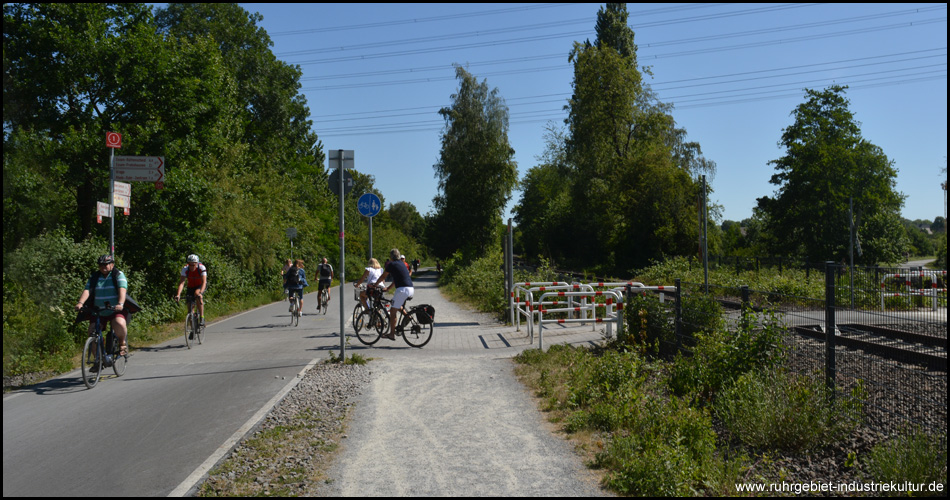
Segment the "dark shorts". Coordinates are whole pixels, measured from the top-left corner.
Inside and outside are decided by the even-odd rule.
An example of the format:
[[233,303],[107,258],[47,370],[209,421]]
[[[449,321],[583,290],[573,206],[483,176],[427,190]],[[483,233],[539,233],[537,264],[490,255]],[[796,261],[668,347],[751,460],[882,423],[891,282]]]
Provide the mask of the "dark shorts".
[[332,282],[331,279],[320,278],[318,284],[318,291],[321,291],[326,288],[329,288]]
[[303,294],[303,288],[297,288],[295,289],[288,289],[289,293],[287,298],[292,297],[295,295],[302,300]]
[[[129,323],[130,317],[130,313],[124,310],[122,311],[114,312],[107,316],[102,316],[100,317],[103,322],[101,325],[104,330],[106,324],[112,320],[114,316],[118,315],[124,317],[127,326]],[[96,319],[94,315],[90,320],[90,327],[94,328]]]

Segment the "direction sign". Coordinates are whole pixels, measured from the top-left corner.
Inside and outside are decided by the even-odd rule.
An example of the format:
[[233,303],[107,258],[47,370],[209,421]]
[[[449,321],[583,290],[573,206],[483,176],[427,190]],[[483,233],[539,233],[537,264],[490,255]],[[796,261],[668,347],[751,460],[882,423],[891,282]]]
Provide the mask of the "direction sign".
[[[340,185],[340,179],[339,175],[340,169],[336,169],[330,174],[328,183],[331,191],[338,196],[340,195],[339,191]],[[349,171],[343,170],[344,174],[344,194],[348,194],[352,189],[355,182]]]
[[131,195],[131,184],[120,182],[115,182],[114,185],[113,190],[116,195],[120,195],[130,197]]
[[359,198],[358,203],[358,209],[361,215],[369,217],[374,217],[381,211],[381,201],[377,195],[373,193],[366,193]]
[[328,150],[329,167],[332,169],[336,169],[340,167],[340,154],[342,151],[343,157],[343,168],[346,169],[354,168],[354,150]]
[[114,160],[115,180],[129,181],[164,182],[164,158],[152,156],[115,156]]
[[114,195],[114,199],[113,204],[117,207],[130,208],[130,196],[121,195],[116,193]]
[[296,237],[297,236],[297,232],[296,228],[287,228],[286,233],[288,237],[288,238],[292,239]]
[[111,217],[111,207],[109,204],[102,202],[97,202],[97,216],[102,217]]

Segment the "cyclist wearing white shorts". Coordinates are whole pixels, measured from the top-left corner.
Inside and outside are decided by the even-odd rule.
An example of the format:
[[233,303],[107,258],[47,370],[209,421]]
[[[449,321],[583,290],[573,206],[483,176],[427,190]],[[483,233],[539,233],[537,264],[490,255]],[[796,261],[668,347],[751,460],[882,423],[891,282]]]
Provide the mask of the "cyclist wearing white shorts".
[[396,288],[390,312],[390,330],[389,334],[384,336],[391,340],[395,340],[395,332],[396,314],[397,310],[401,310],[405,313],[403,307],[407,299],[413,297],[414,289],[408,270],[404,262],[400,260],[400,254],[399,250],[395,248],[391,250],[390,259],[385,268],[383,273],[375,283],[377,285],[381,284],[392,274],[393,286]]

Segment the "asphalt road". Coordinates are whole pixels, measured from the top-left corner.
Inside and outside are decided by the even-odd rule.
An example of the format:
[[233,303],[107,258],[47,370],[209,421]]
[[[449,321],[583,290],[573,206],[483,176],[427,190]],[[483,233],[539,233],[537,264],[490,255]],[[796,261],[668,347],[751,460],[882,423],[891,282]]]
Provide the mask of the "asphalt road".
[[[293,387],[299,373],[339,348],[339,287],[335,287],[329,315],[315,314],[315,293],[305,296],[305,313],[298,327],[290,327],[286,304],[274,303],[208,325],[205,344],[187,350],[181,336],[158,346],[133,351],[124,377],[106,376],[94,390],[87,390],[76,371],[3,397],[3,496],[162,496],[184,494]],[[363,395],[352,422],[352,431],[333,471],[329,495],[553,495],[564,496],[601,494],[587,471],[563,439],[554,435],[523,387],[514,379],[509,358],[538,341],[529,342],[524,328],[504,327],[486,315],[463,310],[442,298],[430,274],[417,277],[415,304],[429,303],[437,307],[434,339],[421,350],[383,339],[372,349],[350,339],[350,351],[374,358],[373,367],[382,373]],[[601,337],[591,326],[545,329],[545,343],[587,343]],[[354,304],[349,287],[344,301],[348,316]]]

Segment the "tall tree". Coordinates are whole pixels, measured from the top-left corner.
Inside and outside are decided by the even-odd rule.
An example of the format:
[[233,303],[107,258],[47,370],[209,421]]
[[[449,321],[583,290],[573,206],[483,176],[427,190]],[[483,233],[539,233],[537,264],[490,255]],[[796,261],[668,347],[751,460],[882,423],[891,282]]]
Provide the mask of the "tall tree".
[[[898,238],[900,232],[899,215],[905,196],[896,191],[896,169],[880,148],[862,137],[860,127],[849,108],[850,101],[845,97],[846,86],[835,85],[821,91],[806,89],[806,101],[793,110],[794,123],[783,130],[779,146],[785,148],[785,156],[769,162],[776,170],[769,182],[779,187],[773,197],[758,198],[758,206],[764,213],[768,231],[774,243],[773,251],[798,255],[813,261],[840,260],[848,258],[850,237],[849,200],[853,200],[854,223],[864,251],[861,261],[873,264],[880,258],[901,253],[907,238]],[[897,232],[890,238],[879,232],[892,229]]]
[[590,261],[607,269],[624,271],[665,255],[686,254],[695,250],[697,222],[695,204],[698,186],[692,175],[701,170],[714,168],[714,164],[702,158],[698,144],[685,142],[685,131],[676,128],[668,106],[658,101],[638,70],[633,32],[627,25],[626,4],[608,4],[598,12],[596,43],[575,43],[569,59],[574,65],[573,94],[568,104],[566,159],[572,170],[571,182],[573,226],[566,232],[570,254],[578,261]]
[[439,161],[434,165],[440,193],[432,200],[435,208],[434,226],[429,243],[437,255],[444,257],[459,249],[470,256],[483,252],[498,242],[498,230],[502,222],[502,212],[517,182],[517,166],[513,159],[514,151],[508,141],[508,109],[496,88],[490,90],[486,80],[479,84],[475,76],[456,64],[456,76],[459,81],[459,91],[451,96],[452,104],[438,111],[445,121]]

